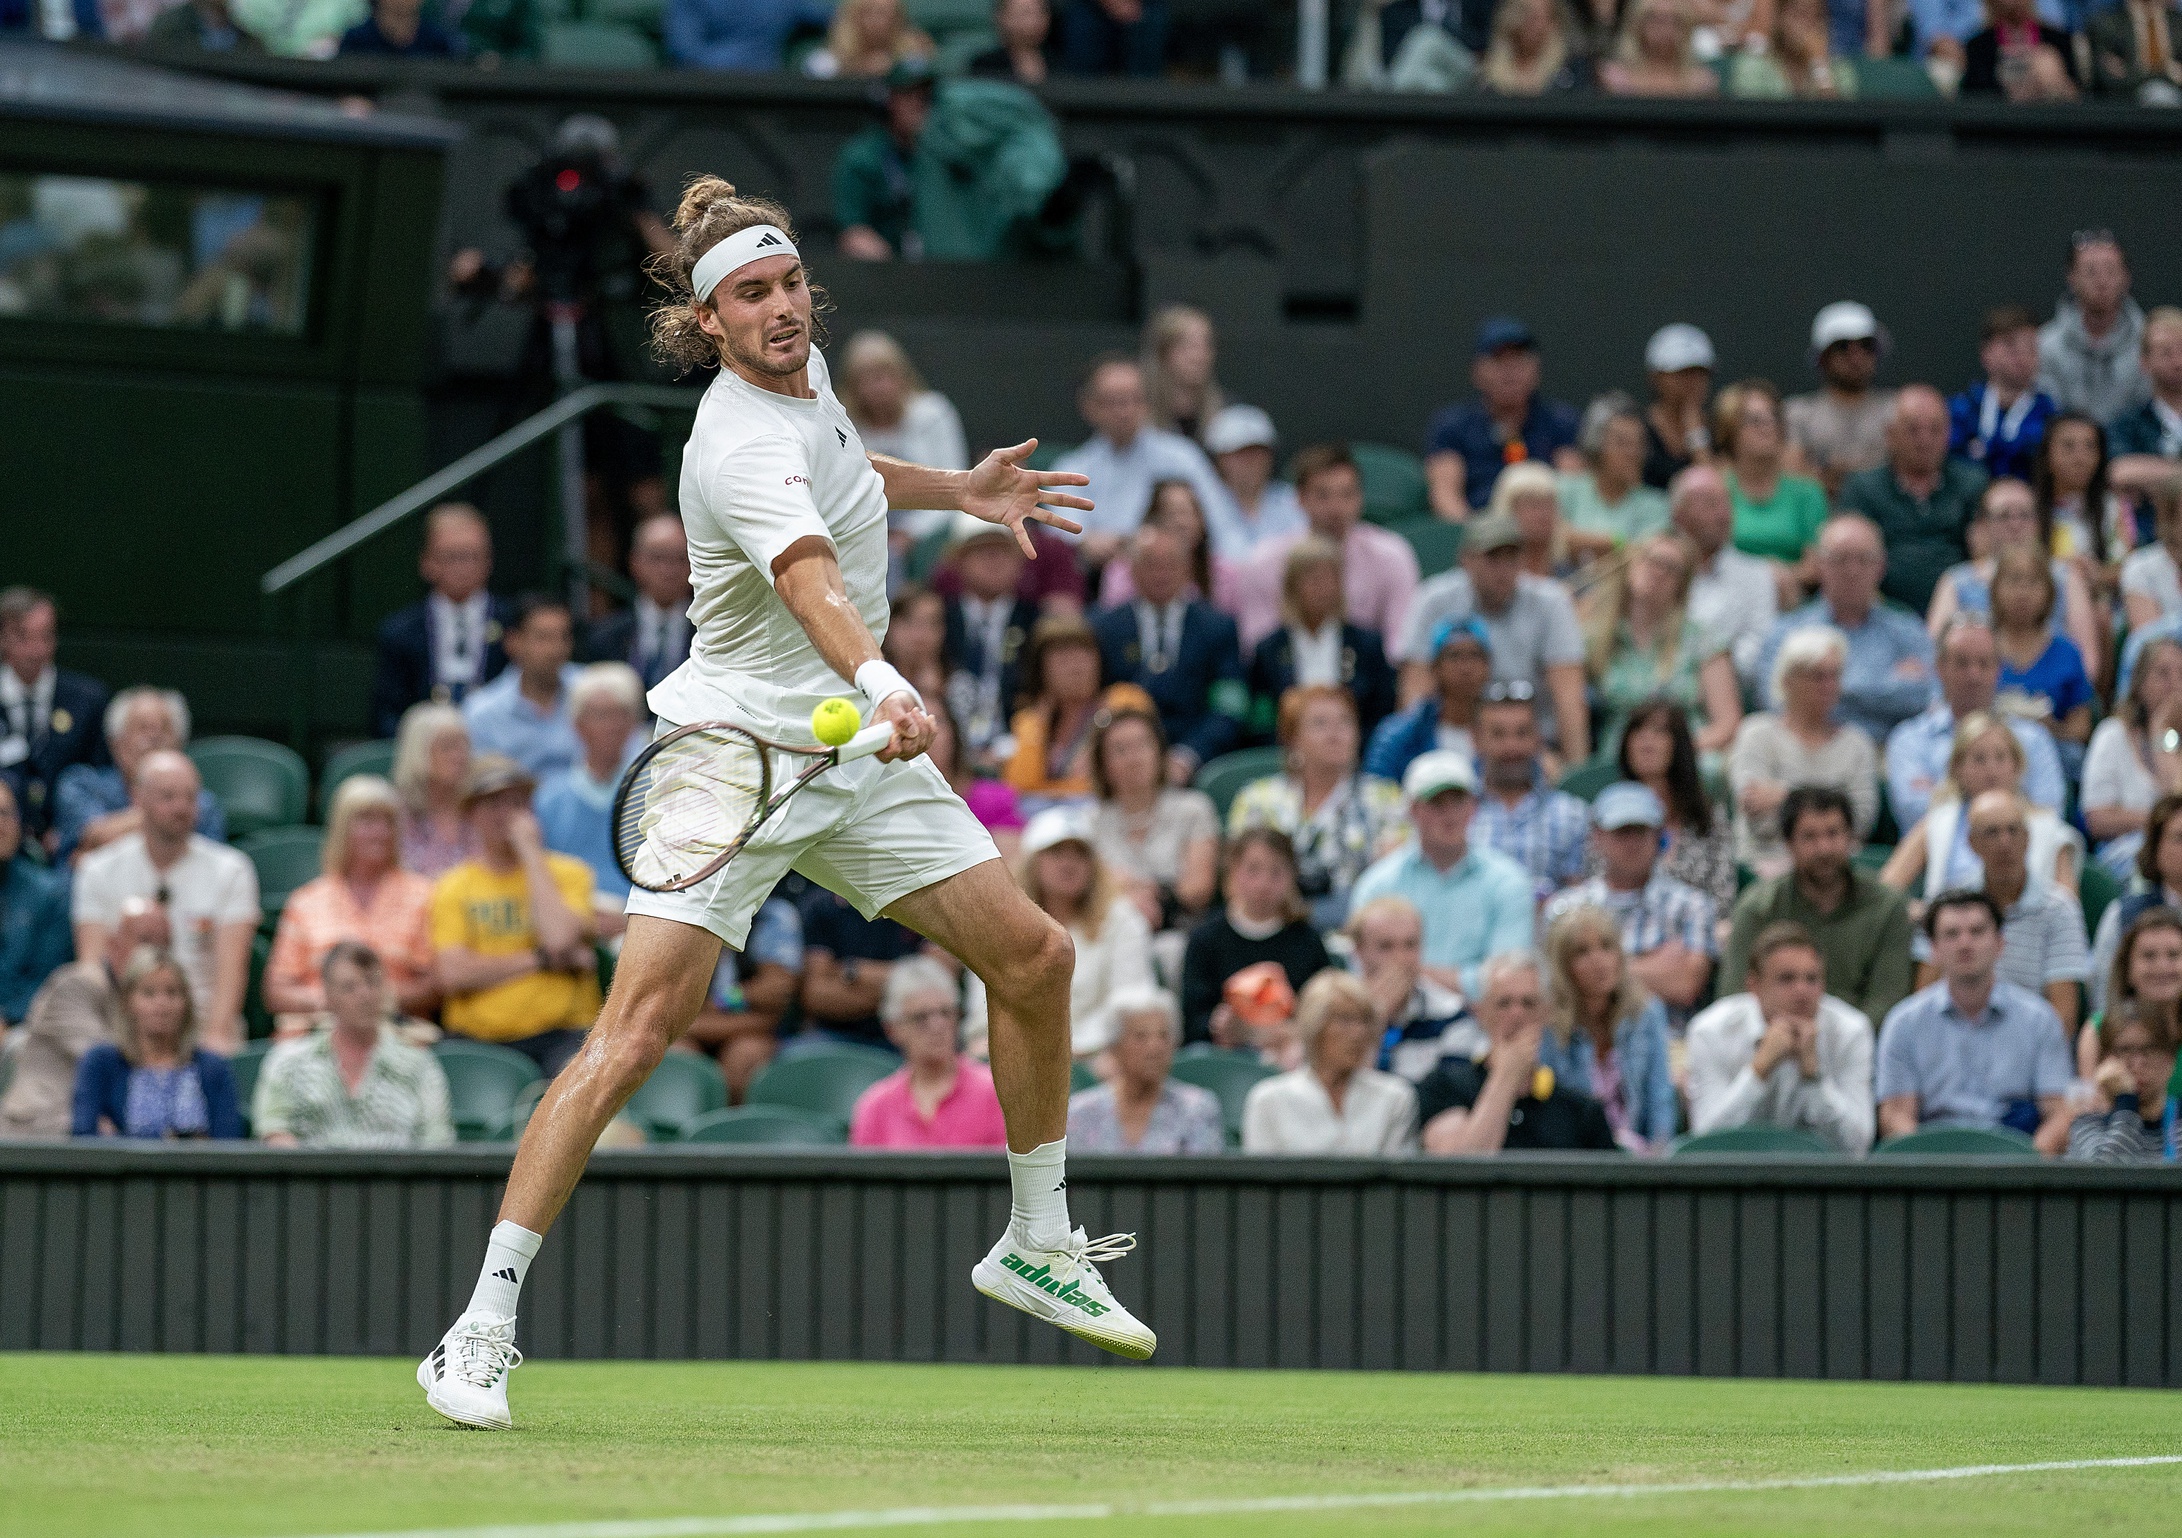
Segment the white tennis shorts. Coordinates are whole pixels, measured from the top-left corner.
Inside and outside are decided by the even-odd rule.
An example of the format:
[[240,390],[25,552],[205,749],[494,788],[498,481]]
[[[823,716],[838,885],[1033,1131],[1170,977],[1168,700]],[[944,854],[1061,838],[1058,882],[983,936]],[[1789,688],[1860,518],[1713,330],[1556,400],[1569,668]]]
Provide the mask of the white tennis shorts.
[[[688,890],[664,894],[632,888],[625,911],[673,920],[709,930],[731,947],[742,948],[755,912],[790,868],[847,899],[868,920],[901,898],[999,856],[993,840],[927,756],[906,762],[882,763],[872,757],[830,769],[796,792],[721,871]],[[677,729],[662,720],[659,734]]]

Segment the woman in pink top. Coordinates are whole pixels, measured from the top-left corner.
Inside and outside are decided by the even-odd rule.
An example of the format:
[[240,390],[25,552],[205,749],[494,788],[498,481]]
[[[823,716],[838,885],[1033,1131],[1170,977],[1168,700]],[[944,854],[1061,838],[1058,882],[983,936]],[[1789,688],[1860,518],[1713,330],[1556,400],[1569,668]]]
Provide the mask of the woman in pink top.
[[927,957],[912,957],[893,963],[880,1010],[888,1038],[905,1057],[904,1067],[868,1088],[857,1101],[851,1120],[850,1144],[870,1148],[998,1148],[1006,1146],[1005,1127],[989,1069],[960,1052],[958,991],[955,979],[939,963]]
[[392,784],[378,776],[358,775],[344,780],[333,797],[324,847],[322,875],[293,892],[284,908],[261,986],[265,1004],[284,1024],[300,1028],[327,1005],[319,969],[336,943],[349,940],[365,944],[382,959],[391,1006],[410,1016],[431,1016],[438,1002],[429,921],[432,882],[401,867],[399,834],[403,805]]

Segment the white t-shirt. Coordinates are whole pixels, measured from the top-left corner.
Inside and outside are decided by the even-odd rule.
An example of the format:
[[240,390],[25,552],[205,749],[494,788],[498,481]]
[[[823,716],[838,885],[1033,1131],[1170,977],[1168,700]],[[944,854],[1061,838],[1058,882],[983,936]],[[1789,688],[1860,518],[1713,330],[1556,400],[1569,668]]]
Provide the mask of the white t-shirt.
[[2163,545],[2155,543],[2131,552],[2122,565],[2121,587],[2124,594],[2138,594],[2152,598],[2159,604],[2162,617],[2182,616],[2182,585],[2174,558]]
[[654,713],[679,724],[725,718],[789,744],[810,744],[809,716],[816,705],[853,687],[827,664],[774,588],[772,561],[800,539],[816,536],[832,543],[848,596],[875,638],[883,639],[888,623],[885,489],[843,407],[832,392],[823,356],[813,349],[808,370],[813,400],[760,391],[724,368],[704,395],[684,456],[678,497],[688,541],[694,595],[688,612],[694,635],[689,658],[649,693]]
[[193,833],[181,859],[163,873],[152,866],[142,833],[133,833],[81,858],[74,879],[72,915],[75,924],[95,923],[110,929],[119,924],[123,902],[138,897],[154,900],[165,887],[173,950],[187,977],[200,1018],[210,1008],[216,968],[215,933],[220,926],[231,923],[257,924],[261,918],[256,870],[246,855]]
[[2159,797],[2160,788],[2145,765],[2126,722],[2117,717],[2108,717],[2093,733],[2084,762],[2079,803],[2085,808],[2118,808],[2133,812],[2148,811]]

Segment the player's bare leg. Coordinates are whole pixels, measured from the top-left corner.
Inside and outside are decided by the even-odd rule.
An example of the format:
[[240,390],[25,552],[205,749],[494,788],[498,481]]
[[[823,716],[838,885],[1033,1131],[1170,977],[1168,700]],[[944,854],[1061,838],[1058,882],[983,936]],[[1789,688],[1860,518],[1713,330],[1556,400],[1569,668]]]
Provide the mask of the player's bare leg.
[[507,1373],[522,1360],[515,1346],[516,1307],[523,1278],[543,1236],[571,1196],[601,1132],[652,1073],[701,1008],[720,952],[720,939],[701,928],[647,915],[631,916],[611,993],[579,1054],[550,1085],[529,1123],[514,1162],[478,1285],[468,1308],[418,1370],[430,1406],[456,1423],[481,1429],[506,1429],[511,1423],[506,1401]]
[[1095,1265],[1133,1249],[1133,1235],[1091,1240],[1067,1218],[1065,1144],[1070,1073],[1069,1000],[1074,961],[1073,944],[1065,930],[1029,900],[996,858],[893,902],[886,913],[953,953],[984,981],[988,992],[991,1065],[1008,1132],[1013,1208],[1008,1230],[972,1274],[979,1291],[1119,1354],[1141,1359],[1151,1356],[1157,1338],[1112,1297]]

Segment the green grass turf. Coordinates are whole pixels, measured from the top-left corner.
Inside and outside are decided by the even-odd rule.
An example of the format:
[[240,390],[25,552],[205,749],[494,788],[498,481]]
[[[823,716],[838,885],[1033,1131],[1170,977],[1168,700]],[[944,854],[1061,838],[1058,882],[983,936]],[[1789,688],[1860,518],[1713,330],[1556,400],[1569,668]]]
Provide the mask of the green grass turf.
[[[589,1520],[1030,1502],[1128,1502],[1542,1484],[1713,1481],[2182,1452],[2182,1400],[2169,1393],[1979,1387],[1677,1380],[786,1364],[528,1364],[513,1377],[517,1432],[494,1435],[450,1429],[426,1408],[406,1360],[21,1355],[0,1357],[0,1538],[242,1538]],[[1519,1533],[2013,1535],[2171,1530],[2182,1500],[2182,1466],[2008,1476],[1933,1485],[1297,1513],[950,1526],[917,1532],[1154,1534]]]

